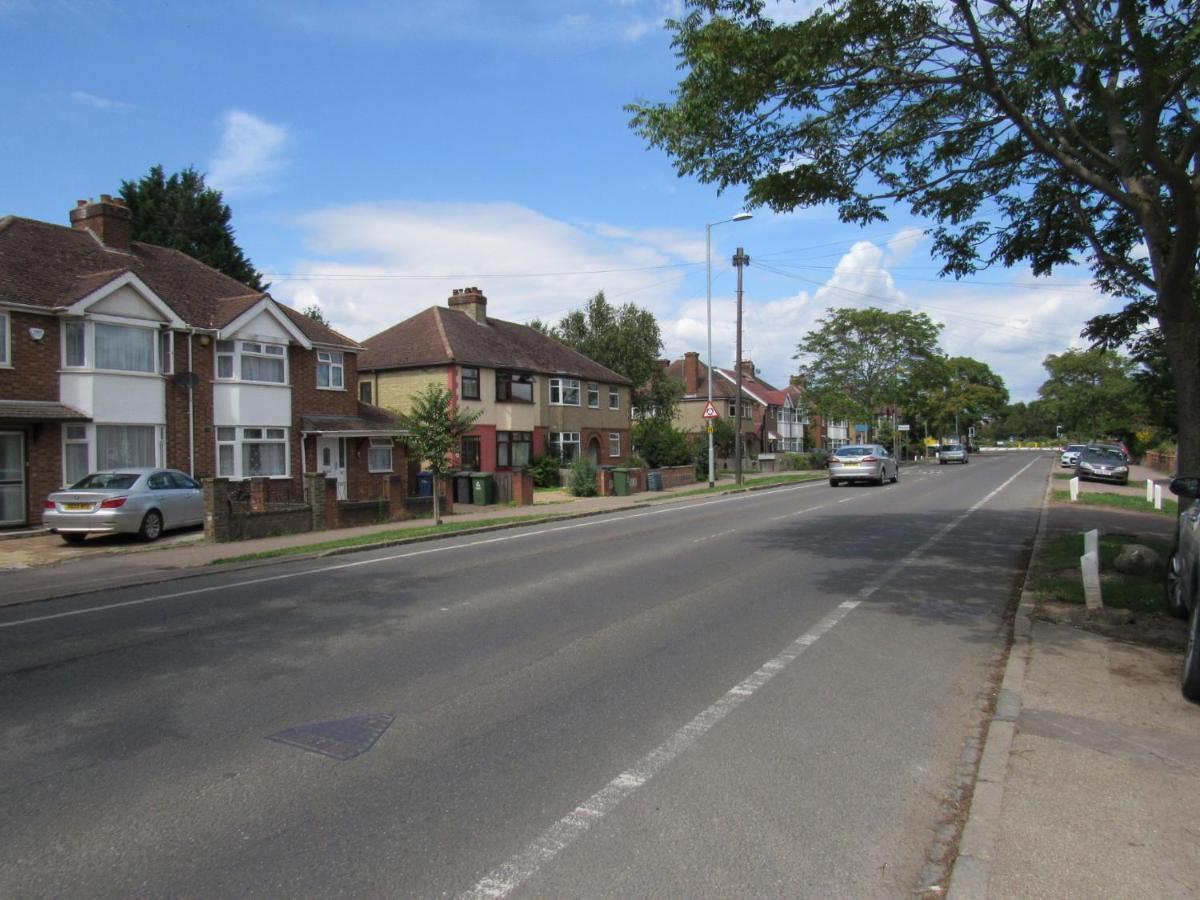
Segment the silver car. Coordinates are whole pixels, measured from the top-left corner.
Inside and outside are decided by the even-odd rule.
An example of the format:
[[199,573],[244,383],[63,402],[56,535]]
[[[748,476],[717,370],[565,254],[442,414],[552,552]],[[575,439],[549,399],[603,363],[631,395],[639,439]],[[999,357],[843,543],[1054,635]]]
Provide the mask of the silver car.
[[966,446],[962,444],[945,444],[940,447],[938,456],[940,464],[944,465],[950,462],[957,462],[961,464],[965,464],[969,463],[969,454]]
[[145,541],[154,541],[167,529],[200,524],[204,521],[202,486],[189,476],[177,470],[150,468],[122,468],[90,474],[69,488],[50,494],[44,504],[43,525],[69,543],[82,542],[89,533],[136,533]]
[[864,481],[881,485],[887,480],[894,482],[898,481],[898,465],[896,459],[880,444],[863,444],[861,445],[849,445],[838,448],[829,459],[829,484],[835,488],[840,482]]
[[1179,511],[1175,544],[1169,561],[1166,583],[1168,606],[1171,613],[1188,621],[1187,640],[1181,681],[1182,691],[1191,700],[1200,702],[1200,500],[1200,477],[1175,477],[1169,489],[1179,497]]

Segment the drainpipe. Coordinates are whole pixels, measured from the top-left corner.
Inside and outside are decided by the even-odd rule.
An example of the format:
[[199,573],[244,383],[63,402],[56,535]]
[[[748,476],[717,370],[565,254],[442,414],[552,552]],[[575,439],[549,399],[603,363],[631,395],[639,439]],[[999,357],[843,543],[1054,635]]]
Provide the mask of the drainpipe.
[[[188,410],[189,432],[189,476],[195,478],[195,433],[194,410],[194,390],[192,378],[188,378]],[[194,378],[193,353],[193,340],[195,332],[194,328],[189,330],[188,337],[188,371]]]

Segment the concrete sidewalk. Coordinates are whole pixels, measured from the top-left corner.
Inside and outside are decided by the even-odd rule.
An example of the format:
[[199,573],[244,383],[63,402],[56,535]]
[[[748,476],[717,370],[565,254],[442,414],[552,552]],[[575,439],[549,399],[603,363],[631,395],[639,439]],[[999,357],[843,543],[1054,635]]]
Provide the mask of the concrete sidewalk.
[[[198,530],[171,534],[153,544],[140,544],[135,536],[115,535],[90,540],[80,545],[67,545],[56,535],[41,533],[0,542],[0,608],[106,589],[154,583],[195,575],[199,570],[228,571],[278,563],[281,558],[216,565],[218,560],[291,548],[304,548],[332,541],[379,535],[378,541],[344,550],[299,552],[290,559],[359,551],[376,546],[388,546],[414,539],[403,533],[432,526],[432,519],[425,518],[314,533],[310,532],[229,543],[212,543]],[[453,515],[442,517],[445,524],[472,526],[473,522],[488,530],[537,521],[581,517],[669,502],[707,485],[698,483],[668,490],[624,496],[577,498],[563,492],[538,492],[533,507],[457,506]],[[730,488],[733,484],[732,476],[718,480],[718,486]],[[434,536],[441,537],[472,532],[468,529]],[[498,519],[512,520],[510,524],[483,524]],[[753,483],[742,489],[757,489]]]
[[[1178,689],[1181,653],[1130,643],[1081,629],[1037,619],[1031,594],[1024,594],[1014,627],[1014,642],[981,759],[972,803],[949,888],[949,898],[1155,898],[1200,896],[1200,707],[1185,700]],[[1168,516],[1053,503],[1044,508],[1040,535],[1099,528],[1101,532],[1135,534],[1171,540],[1174,524]]]

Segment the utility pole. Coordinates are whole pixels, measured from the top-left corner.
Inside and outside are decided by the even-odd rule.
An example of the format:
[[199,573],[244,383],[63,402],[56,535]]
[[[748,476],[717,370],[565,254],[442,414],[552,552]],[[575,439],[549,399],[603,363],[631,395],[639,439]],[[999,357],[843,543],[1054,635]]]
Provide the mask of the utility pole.
[[737,283],[736,296],[737,306],[736,339],[736,383],[735,406],[735,483],[739,485],[743,484],[743,471],[742,452],[743,448],[742,427],[743,405],[742,380],[742,322],[743,300],[743,269],[750,263],[750,259],[744,252],[740,246],[731,261],[737,270]]

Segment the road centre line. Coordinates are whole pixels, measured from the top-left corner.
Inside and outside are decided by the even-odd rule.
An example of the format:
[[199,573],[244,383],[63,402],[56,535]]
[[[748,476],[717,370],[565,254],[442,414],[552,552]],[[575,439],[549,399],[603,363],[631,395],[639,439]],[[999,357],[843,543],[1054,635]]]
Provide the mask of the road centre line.
[[632,519],[679,512],[811,487],[816,482],[810,482],[765,492],[746,492],[694,503],[672,505],[621,516],[600,516],[580,522],[528,531],[520,530],[495,537],[481,539],[465,543],[434,547],[298,571],[167,593],[139,599],[107,604],[0,623],[0,630],[44,622],[217,592],[384,563],[457,550],[462,550],[560,532],[599,526]]
[[794,661],[851,612],[904,569],[918,559],[943,537],[1007,487],[1039,459],[1034,459],[982,499],[941,527],[917,548],[894,564],[857,592],[856,599],[844,601],[781,652],[731,689],[657,747],[644,756],[482,879],[471,889],[459,895],[459,900],[501,900],[553,860],[588,829],[628,798]]

